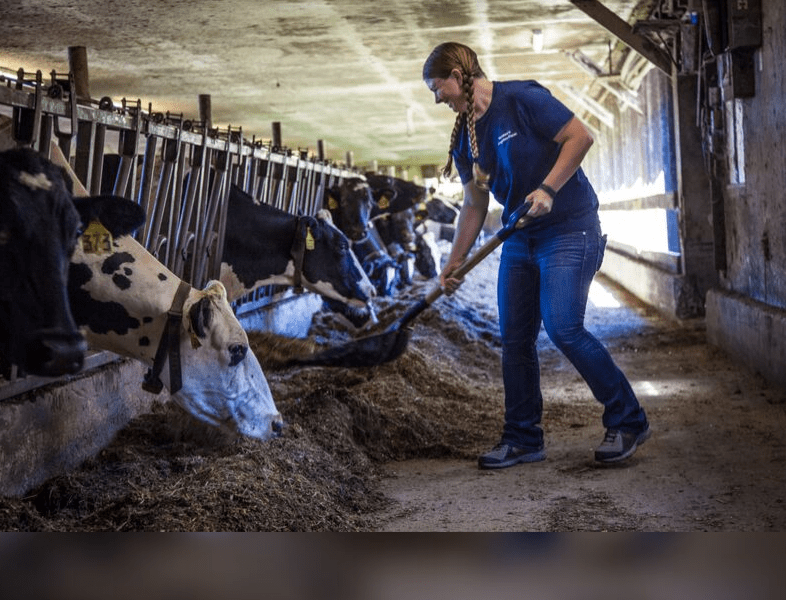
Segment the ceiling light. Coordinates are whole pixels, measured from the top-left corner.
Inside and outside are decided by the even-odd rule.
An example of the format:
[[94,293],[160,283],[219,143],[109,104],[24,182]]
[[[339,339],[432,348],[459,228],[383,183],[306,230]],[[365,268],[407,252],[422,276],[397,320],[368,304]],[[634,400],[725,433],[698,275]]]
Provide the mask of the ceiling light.
[[532,32],[532,48],[535,53],[540,53],[543,49],[543,33],[541,29],[534,29]]

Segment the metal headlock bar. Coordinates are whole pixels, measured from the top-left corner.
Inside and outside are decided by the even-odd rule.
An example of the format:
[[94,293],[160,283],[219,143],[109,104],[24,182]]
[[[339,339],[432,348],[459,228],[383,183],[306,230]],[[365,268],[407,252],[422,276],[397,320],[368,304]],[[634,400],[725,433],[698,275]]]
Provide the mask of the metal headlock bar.
[[[241,127],[213,128],[209,114],[197,121],[176,114],[153,112],[151,105],[144,111],[140,100],[116,104],[108,96],[96,101],[76,92],[75,75],[51,72],[51,82],[46,82],[39,71],[32,75],[19,69],[14,76],[0,74],[0,114],[11,116],[15,145],[32,147],[48,157],[53,140],[69,159],[78,178],[90,194],[110,193],[135,200],[147,213],[146,223],[135,235],[137,240],[176,275],[198,289],[219,276],[230,185],[238,185],[258,202],[271,204],[295,214],[314,215],[322,207],[324,190],[349,176],[362,177],[358,171],[324,159],[322,140],[318,140],[318,156],[300,148],[296,152],[281,145],[279,123],[274,123],[274,141],[266,142],[244,136]],[[12,375],[9,381],[0,376],[0,400],[16,396],[58,379]],[[281,298],[282,286],[266,286],[239,300],[236,304],[269,305]],[[91,368],[116,360],[117,356],[107,352],[91,354],[85,364]],[[107,152],[115,155],[109,162]]]

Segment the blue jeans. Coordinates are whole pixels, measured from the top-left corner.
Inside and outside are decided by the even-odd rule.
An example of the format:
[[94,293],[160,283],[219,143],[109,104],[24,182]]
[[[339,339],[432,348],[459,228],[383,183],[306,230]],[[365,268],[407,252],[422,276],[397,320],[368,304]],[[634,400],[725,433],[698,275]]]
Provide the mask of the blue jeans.
[[549,239],[534,240],[515,234],[503,244],[498,283],[498,299],[502,345],[502,364],[505,395],[505,421],[502,442],[529,449],[542,448],[543,432],[540,426],[543,402],[540,386],[540,371],[536,342],[542,322],[550,339],[570,361],[587,383],[595,398],[605,406],[602,419],[604,427],[639,433],[648,427],[647,419],[626,377],[616,365],[608,351],[583,325],[590,284],[603,259],[605,243],[599,228],[591,230],[562,234]]

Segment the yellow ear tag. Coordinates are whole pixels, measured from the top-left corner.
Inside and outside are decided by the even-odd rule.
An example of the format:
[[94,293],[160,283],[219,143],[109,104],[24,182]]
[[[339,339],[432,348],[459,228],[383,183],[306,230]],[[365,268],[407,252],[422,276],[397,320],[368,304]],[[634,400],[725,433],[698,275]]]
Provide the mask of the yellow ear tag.
[[201,343],[198,338],[196,334],[192,331],[190,331],[190,337],[191,345],[193,349],[197,349],[201,347]]
[[307,230],[305,240],[305,246],[306,250],[315,250],[315,241],[311,231],[310,227],[307,227]]
[[383,210],[388,208],[390,204],[390,199],[386,196],[382,196],[379,201],[378,203],[378,207]]
[[90,223],[81,236],[83,252],[86,254],[108,254],[112,252],[113,239],[111,234],[99,221],[95,220]]
[[339,205],[338,201],[333,197],[331,195],[328,200],[328,207],[330,210],[334,210],[338,209]]

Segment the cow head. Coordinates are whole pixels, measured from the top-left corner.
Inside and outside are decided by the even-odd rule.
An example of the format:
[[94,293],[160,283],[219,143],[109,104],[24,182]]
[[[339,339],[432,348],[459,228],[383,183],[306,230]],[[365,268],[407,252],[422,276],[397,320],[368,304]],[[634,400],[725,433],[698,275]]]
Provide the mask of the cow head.
[[0,153],[0,353],[7,365],[16,364],[22,371],[37,375],[52,376],[76,372],[82,367],[86,345],[77,328],[69,308],[66,287],[69,261],[81,229],[79,213],[74,207],[67,179],[60,168],[30,149],[14,149]]
[[[183,364],[182,387],[172,398],[191,414],[210,424],[258,439],[270,439],[281,431],[281,417],[276,409],[268,383],[255,354],[249,351],[248,337],[235,317],[229,304],[224,286],[219,281],[210,281],[202,291],[193,290],[183,308],[184,319],[181,337],[181,353]],[[169,372],[165,367],[162,375]]]
[[366,235],[363,239],[353,242],[353,251],[357,256],[375,289],[377,294],[381,296],[390,296],[399,283],[398,265],[389,254],[373,219],[369,224]]
[[[270,439],[281,429],[281,418],[275,407],[267,381],[255,356],[248,352],[248,338],[231,310],[223,284],[212,282],[203,290],[190,289],[185,300],[177,337],[181,365],[181,388],[171,395],[173,400],[200,420],[258,439]],[[83,328],[91,348],[108,350],[152,365],[180,279],[128,235],[113,235],[107,253],[87,251],[78,245],[71,262],[68,286],[71,305],[76,322]],[[86,203],[81,209],[102,215],[102,223],[110,233],[114,230],[111,209]],[[163,384],[170,388],[168,359],[161,372]]]
[[325,190],[325,205],[330,212],[334,223],[350,240],[355,241],[360,239],[364,236],[374,202],[368,183],[361,179],[353,177],[343,180],[341,184]]
[[421,220],[426,219],[439,223],[448,224],[453,224],[456,220],[459,213],[459,208],[449,200],[439,196],[433,195],[428,201],[423,204],[425,213]]
[[[369,302],[376,292],[370,280],[352,249],[350,241],[333,223],[330,213],[323,209],[315,217],[305,220],[313,225],[312,234],[314,241],[313,251],[306,249],[302,265],[303,283],[308,289],[334,301],[330,306],[341,306],[340,312],[349,318],[353,322],[367,322],[375,319],[374,311]],[[299,228],[304,225],[301,217]]]
[[425,187],[403,179],[391,176],[380,175],[369,171],[365,176],[370,187],[375,204],[371,212],[371,218],[387,212],[394,213],[411,208],[426,200],[428,196],[428,191]]

